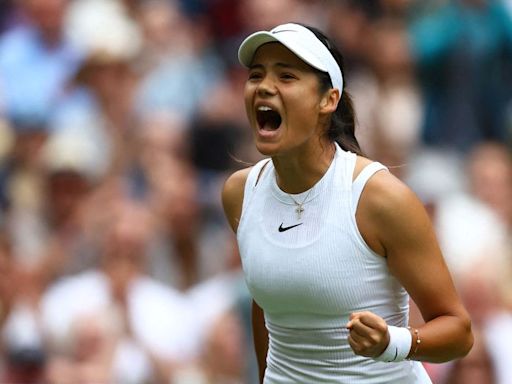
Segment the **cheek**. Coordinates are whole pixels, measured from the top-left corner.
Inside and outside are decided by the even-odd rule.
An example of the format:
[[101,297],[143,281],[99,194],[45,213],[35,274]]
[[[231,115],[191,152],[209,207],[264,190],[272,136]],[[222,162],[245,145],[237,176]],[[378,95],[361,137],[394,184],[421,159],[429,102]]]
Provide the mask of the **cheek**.
[[254,91],[252,86],[246,85],[244,88],[244,101],[246,113],[249,119],[251,119],[253,102],[254,96]]
[[296,93],[293,98],[289,98],[288,101],[287,116],[291,124],[302,126],[306,125],[305,129],[313,129],[312,125],[316,125],[319,110],[318,105],[318,95],[310,92],[302,92],[300,93]]

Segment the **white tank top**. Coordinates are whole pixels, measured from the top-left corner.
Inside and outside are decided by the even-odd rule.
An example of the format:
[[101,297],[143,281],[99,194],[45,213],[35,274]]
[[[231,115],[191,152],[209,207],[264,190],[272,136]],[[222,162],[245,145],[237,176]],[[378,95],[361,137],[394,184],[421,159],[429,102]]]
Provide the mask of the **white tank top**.
[[[337,145],[336,153],[326,173],[310,190],[290,196],[278,188],[272,160],[263,160],[254,166],[247,177],[242,211],[237,237],[247,285],[256,303],[264,310],[269,339],[265,384],[304,383],[373,383],[392,384],[431,383],[420,362],[406,361],[395,363],[386,363],[355,355],[348,344],[346,325],[351,312],[369,310],[384,318],[389,325],[406,326],[408,322],[408,294],[388,270],[386,260],[371,250],[363,239],[356,225],[355,214],[360,195],[368,179],[376,172],[386,168],[379,163],[369,164],[352,183],[356,154],[344,151]],[[299,220],[294,200],[300,203],[304,201],[304,210]]]

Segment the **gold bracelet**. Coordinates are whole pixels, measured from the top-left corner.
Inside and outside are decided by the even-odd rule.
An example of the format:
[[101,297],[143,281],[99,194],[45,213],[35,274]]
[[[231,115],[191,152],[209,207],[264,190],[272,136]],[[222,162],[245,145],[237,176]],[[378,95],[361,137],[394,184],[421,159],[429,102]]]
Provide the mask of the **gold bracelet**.
[[[412,352],[407,359],[410,360],[413,358],[413,357],[417,352],[421,343],[421,341],[420,334],[418,329],[414,329],[409,326],[407,328],[410,330],[413,336],[413,341],[414,347],[411,347],[411,349],[414,348]],[[414,336],[416,337],[414,341]]]

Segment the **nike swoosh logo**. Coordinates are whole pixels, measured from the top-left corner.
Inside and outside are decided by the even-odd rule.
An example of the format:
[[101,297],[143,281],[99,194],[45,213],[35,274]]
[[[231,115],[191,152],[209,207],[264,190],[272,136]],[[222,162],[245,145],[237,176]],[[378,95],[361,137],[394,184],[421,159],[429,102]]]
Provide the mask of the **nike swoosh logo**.
[[283,29],[281,30],[277,30],[272,32],[272,34],[274,34],[284,32],[297,32],[296,30],[288,29]]
[[301,223],[294,225],[286,227],[283,227],[283,223],[282,222],[279,228],[278,227],[279,232],[284,232],[291,229],[301,225],[304,223]]

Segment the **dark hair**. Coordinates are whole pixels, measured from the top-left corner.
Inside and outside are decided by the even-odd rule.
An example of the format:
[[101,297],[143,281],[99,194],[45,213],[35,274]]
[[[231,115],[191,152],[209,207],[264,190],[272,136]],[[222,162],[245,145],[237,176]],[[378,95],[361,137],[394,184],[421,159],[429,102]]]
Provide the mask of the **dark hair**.
[[[336,141],[342,149],[353,152],[359,155],[364,155],[355,136],[355,114],[351,97],[345,90],[345,86],[346,82],[344,77],[343,89],[341,99],[336,110],[331,117],[331,121],[330,126],[327,132],[328,138],[332,141]],[[343,56],[331,41],[319,29],[307,25],[301,24],[308,29],[325,45],[332,55],[343,73]],[[328,73],[317,71],[320,81],[322,93],[333,87]]]

